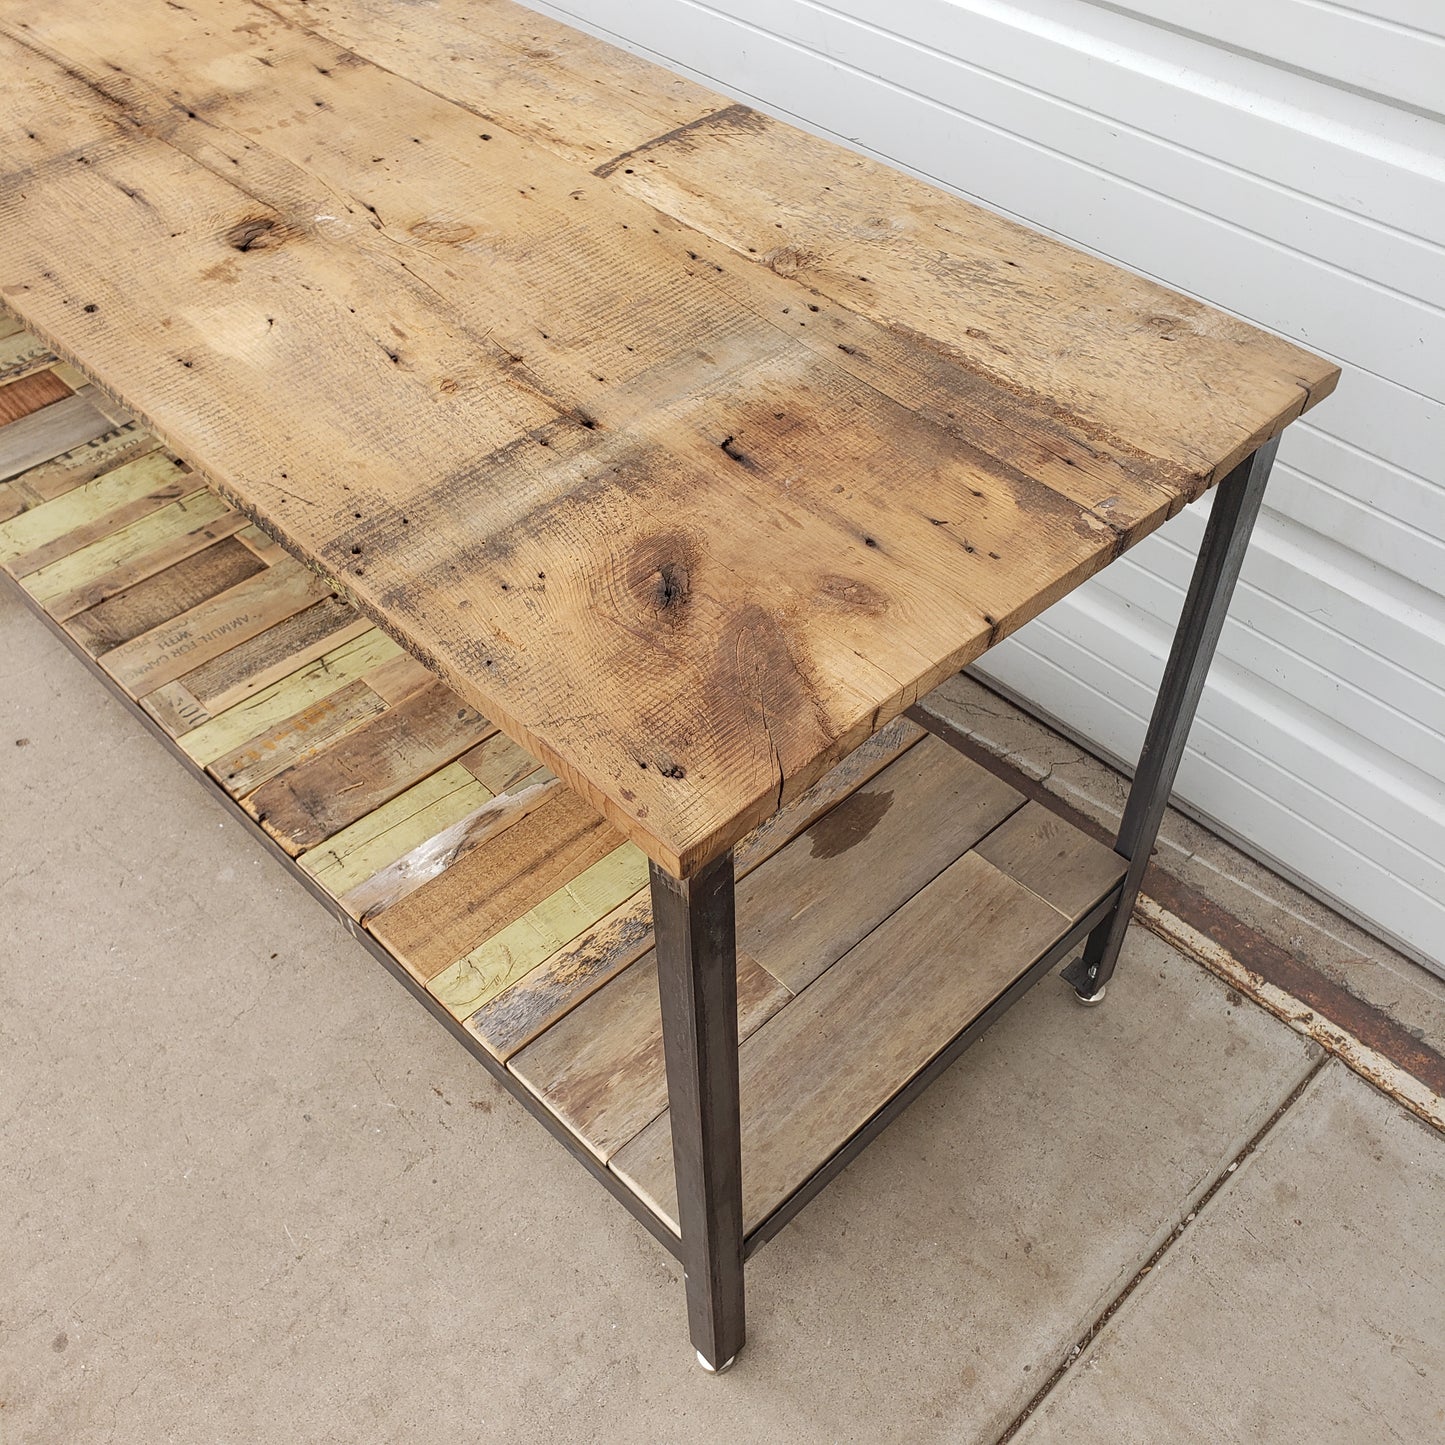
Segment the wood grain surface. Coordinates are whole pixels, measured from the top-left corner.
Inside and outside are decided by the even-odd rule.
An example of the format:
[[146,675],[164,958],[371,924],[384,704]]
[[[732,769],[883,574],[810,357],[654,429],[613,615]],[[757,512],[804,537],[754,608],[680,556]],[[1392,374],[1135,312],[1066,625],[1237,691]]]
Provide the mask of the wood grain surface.
[[[34,333],[141,415],[239,511],[261,522],[669,872],[686,874],[737,841],[929,688],[1097,570],[1334,386],[1335,368],[1261,332],[505,5],[260,4],[258,0],[61,0],[0,22],[0,288]],[[181,539],[51,598],[62,617],[179,560]]]
[[[497,1058],[506,1060],[653,947],[650,900],[644,888],[481,1005],[467,1018],[467,1025]],[[736,876],[740,881],[765,863],[799,833],[810,826],[918,742],[924,733],[911,719],[898,718],[869,740],[805,793],[792,801],[740,843],[734,852]]]
[[[1065,923],[1058,911],[974,852],[967,853],[871,933],[740,1046],[744,1228],[751,1231],[777,1207],[1059,936]],[[612,1157],[612,1167],[676,1229],[676,1207],[669,1119],[664,1113]]]
[[[83,589],[132,565],[137,576],[63,622],[71,637],[287,851],[309,878],[379,942],[600,1160],[613,1166],[665,1220],[673,1220],[667,1093],[645,855],[591,807],[254,526],[243,525],[170,560],[152,555],[189,531],[164,517],[178,489],[195,517],[225,504],[181,464],[134,431],[125,446],[47,459],[0,486],[11,513],[0,525],[0,567],[33,596]],[[1032,961],[1118,882],[1124,861],[905,718],[895,719],[737,844],[738,982],[748,1218],[755,1225]]]

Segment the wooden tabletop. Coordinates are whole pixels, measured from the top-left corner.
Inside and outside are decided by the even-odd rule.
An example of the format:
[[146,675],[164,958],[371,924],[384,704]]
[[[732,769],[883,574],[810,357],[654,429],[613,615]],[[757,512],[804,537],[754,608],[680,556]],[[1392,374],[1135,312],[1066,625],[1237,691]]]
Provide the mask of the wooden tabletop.
[[669,870],[684,876],[729,846],[932,686],[1111,561],[1334,387],[1337,368],[1292,345],[506,3],[448,0],[425,8],[368,0],[5,0],[0,18],[0,294],[28,325],[153,427],[236,505],[348,592],[356,604]]

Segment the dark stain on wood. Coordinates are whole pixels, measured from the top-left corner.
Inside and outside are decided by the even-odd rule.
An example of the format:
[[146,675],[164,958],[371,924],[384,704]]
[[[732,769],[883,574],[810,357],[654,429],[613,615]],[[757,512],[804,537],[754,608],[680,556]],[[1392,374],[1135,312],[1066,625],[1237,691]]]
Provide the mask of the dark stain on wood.
[[754,132],[763,130],[768,124],[768,117],[746,105],[736,104],[703,115],[650,139],[638,146],[625,151],[596,167],[592,173],[599,178],[605,178],[626,167],[628,162],[649,152],[663,148],[690,149],[700,134],[731,131]]
[[892,789],[860,792],[827,814],[807,831],[811,858],[830,859],[841,855],[866,839],[892,806],[894,795]]

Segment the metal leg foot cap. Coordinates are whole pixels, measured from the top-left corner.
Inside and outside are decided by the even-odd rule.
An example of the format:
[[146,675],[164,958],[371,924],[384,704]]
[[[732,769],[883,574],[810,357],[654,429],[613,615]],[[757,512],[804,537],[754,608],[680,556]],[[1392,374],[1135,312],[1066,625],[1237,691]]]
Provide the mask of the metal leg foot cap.
[[707,1372],[720,1375],[730,1369],[735,1362],[736,1356],[730,1358],[720,1365],[715,1366],[708,1361],[701,1351],[697,1351],[696,1355],[699,1363]]
[[1107,984],[1099,985],[1098,991],[1091,996],[1087,996],[1076,990],[1076,998],[1081,1007],[1096,1007],[1104,1001],[1107,989]]

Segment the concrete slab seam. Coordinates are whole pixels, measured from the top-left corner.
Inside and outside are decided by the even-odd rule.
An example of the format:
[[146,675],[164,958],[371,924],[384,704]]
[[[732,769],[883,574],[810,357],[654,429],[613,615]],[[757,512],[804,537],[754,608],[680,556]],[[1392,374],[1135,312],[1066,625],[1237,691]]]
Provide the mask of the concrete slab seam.
[[1189,1230],[1224,1185],[1235,1176],[1242,1163],[1258,1150],[1280,1121],[1294,1106],[1329,1064],[1331,1056],[1327,1053],[1319,1058],[1279,1106],[1211,1183],[1189,1211],[1076,1342],[1026,1405],[998,1438],[994,1445],[1008,1445],[1063,1378],[1076,1365],[1118,1312],[1155,1269],[1163,1258]]

